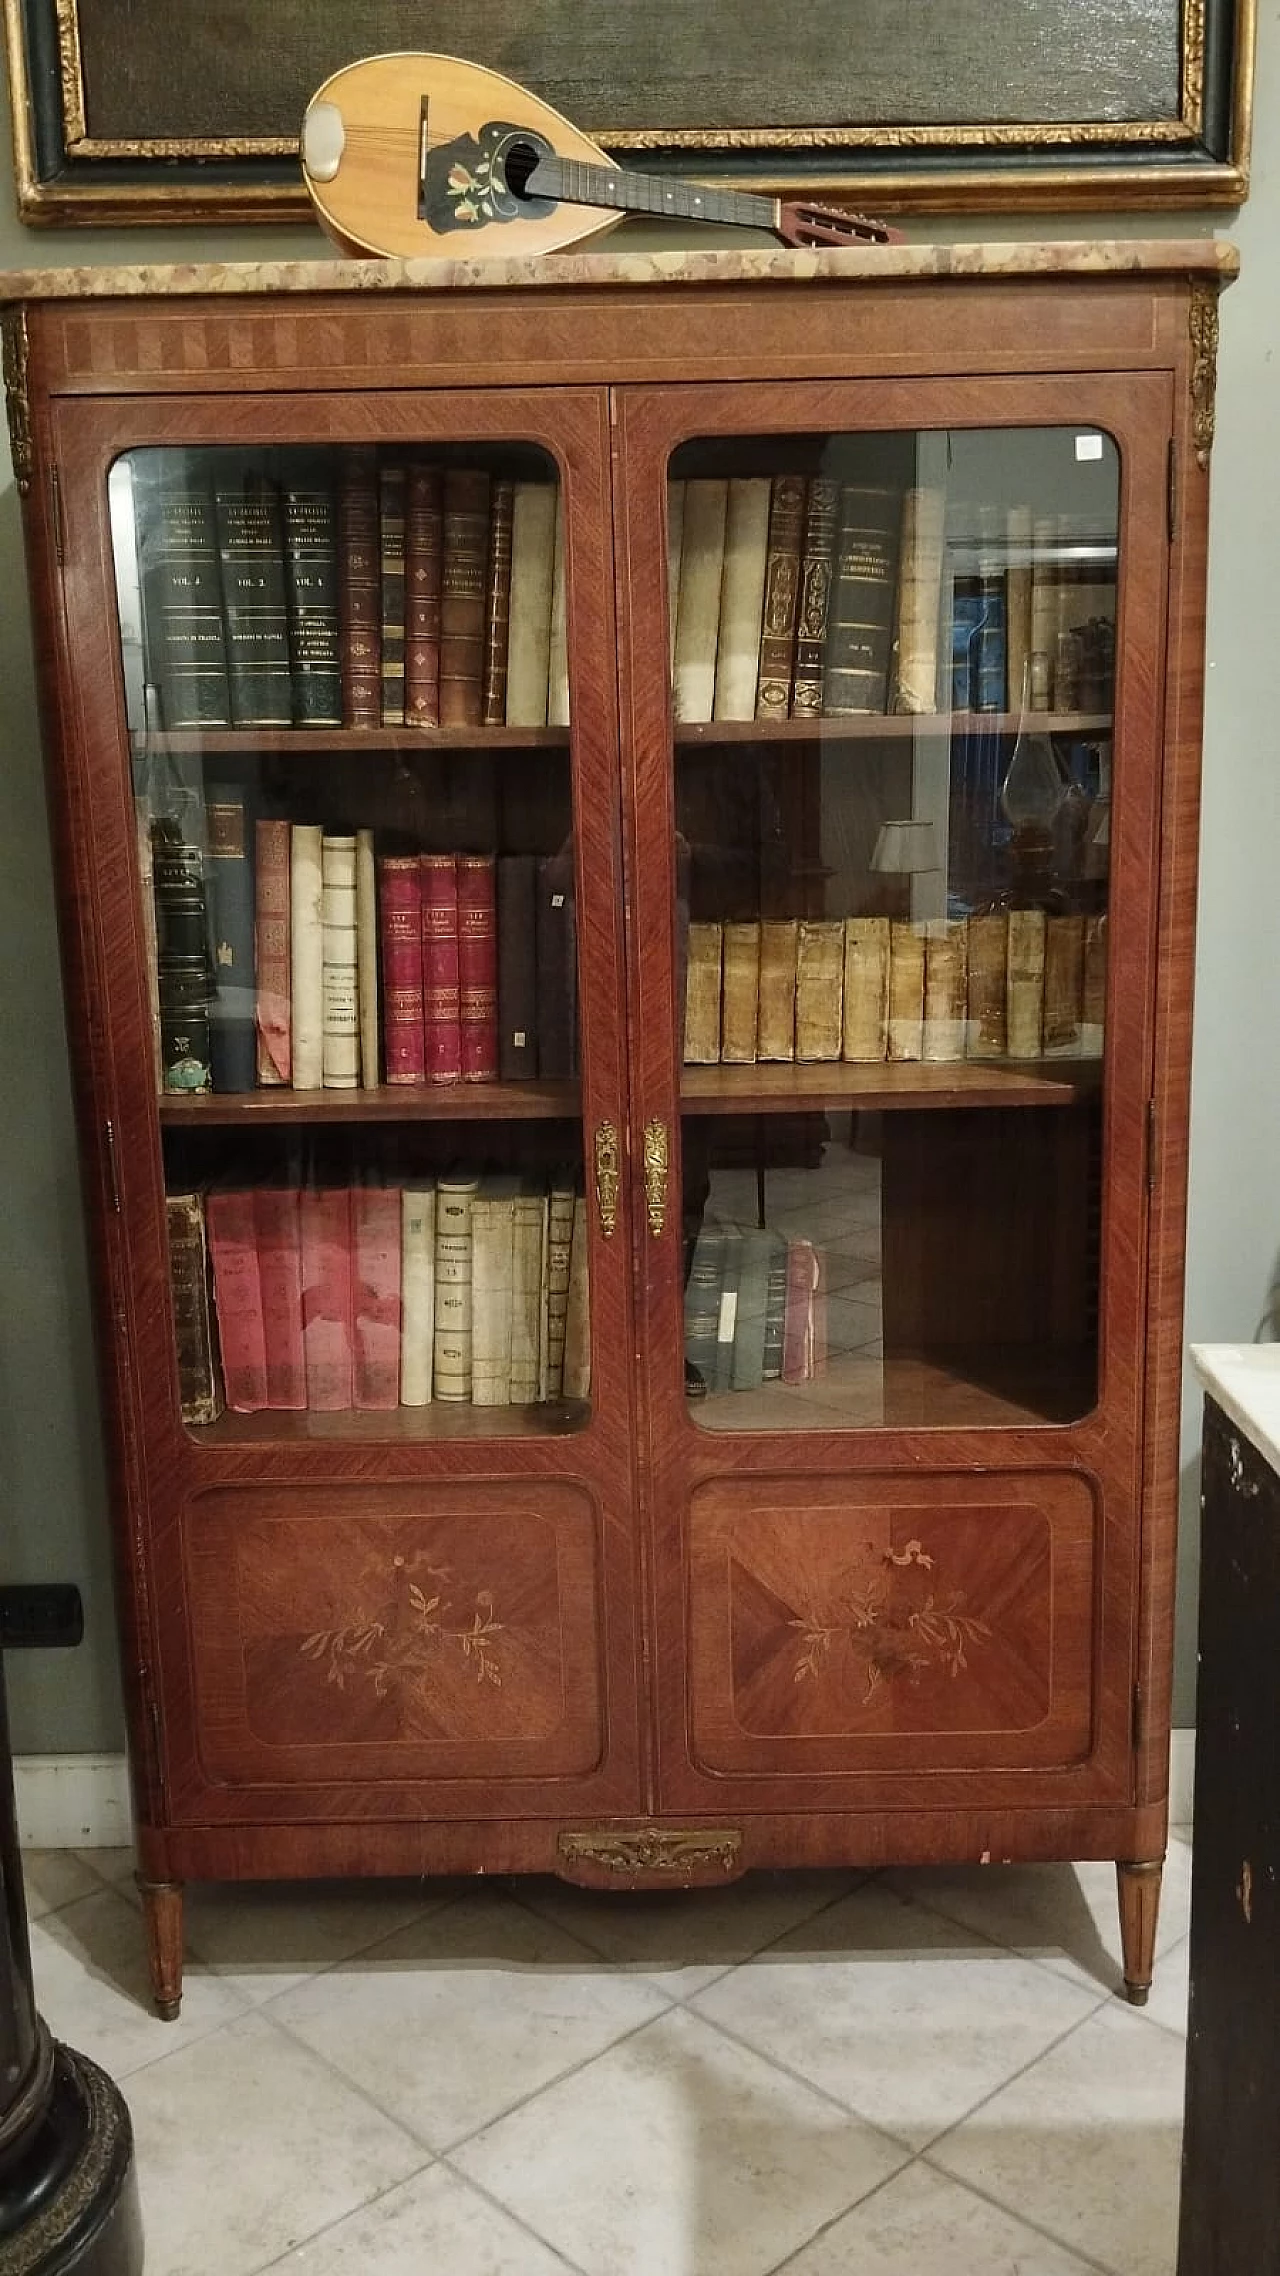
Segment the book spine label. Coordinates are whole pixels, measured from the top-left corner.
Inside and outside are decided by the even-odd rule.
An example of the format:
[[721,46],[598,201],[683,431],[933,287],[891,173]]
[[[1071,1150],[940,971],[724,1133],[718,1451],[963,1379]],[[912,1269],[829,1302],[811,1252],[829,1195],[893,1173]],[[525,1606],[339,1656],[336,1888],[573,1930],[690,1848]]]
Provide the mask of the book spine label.
[[822,710],[826,634],[830,604],[839,501],[839,484],[817,477],[809,484],[797,616],[791,712],[795,717],[818,717]]
[[359,1023],[357,962],[356,885],[356,838],[326,836],[322,841],[323,1079],[324,1088],[356,1088],[359,1080]]
[[503,1082],[536,1077],[538,1062],[536,956],[537,864],[533,855],[505,855],[497,860],[497,903],[498,1073]]
[[890,921],[883,917],[851,917],[845,920],[842,1058],[851,1062],[877,1062],[885,1060],[888,1048],[890,944]]
[[358,1186],[353,1192],[353,1314],[354,1404],[358,1410],[385,1411],[398,1406],[401,1327],[401,1193],[396,1187]]
[[220,1190],[209,1194],[206,1211],[226,1403],[236,1412],[256,1412],[268,1407],[268,1391],[265,1335],[255,1220],[254,1193],[249,1190]]
[[400,1360],[400,1405],[417,1407],[431,1403],[432,1391],[435,1294],[436,1198],[434,1185],[403,1188],[401,1230],[402,1322]]
[[299,725],[339,726],[343,718],[339,634],[336,506],[327,472],[318,471],[310,480],[289,480],[283,494],[283,521],[294,722]]
[[208,1266],[203,1199],[196,1193],[166,1196],[166,1210],[181,1419],[187,1425],[204,1425],[216,1419],[223,1407],[215,1356],[208,1282]]
[[769,1062],[789,1062],[794,1059],[796,970],[798,925],[795,919],[768,919],[761,923],[759,1006],[757,1059]]
[[483,702],[483,724],[500,725],[506,721],[506,707],[512,576],[513,515],[515,486],[510,479],[497,478],[492,487],[488,559],[485,594],[485,636]]
[[713,712],[728,494],[727,480],[696,480],[686,483],[682,552],[677,607],[673,683],[674,716],[686,722],[710,721]]
[[498,1072],[497,934],[495,861],[493,856],[459,855],[457,863],[459,995],[462,1078],[470,1083],[496,1081]]
[[688,926],[688,936],[683,1057],[686,1064],[716,1064],[720,1059],[723,929],[719,923],[695,921]]
[[251,844],[244,791],[238,785],[209,785],[206,794],[207,861],[215,985],[210,1032],[210,1052],[213,1087],[222,1093],[253,1090],[257,1064],[254,967],[254,889]]
[[320,1412],[350,1410],[353,1404],[352,1257],[351,1194],[346,1188],[306,1188],[299,1200],[302,1332],[307,1408]]
[[357,830],[355,869],[357,990],[360,1084],[367,1089],[379,1086],[380,992],[378,974],[378,922],[374,834],[370,828]]
[[423,928],[421,867],[418,856],[386,856],[377,861],[386,1082],[390,1085],[422,1083],[425,1079],[424,1032]]
[[404,709],[406,725],[424,727],[439,725],[439,662],[443,531],[442,524],[442,478],[439,470],[419,459],[409,463],[406,486],[405,541]]
[[215,502],[226,626],[227,669],[233,726],[289,725],[292,721],[292,685],[288,638],[288,613],[280,500],[274,485],[251,467],[224,483],[215,476]]
[[441,726],[482,724],[485,629],[485,586],[488,550],[490,482],[487,473],[458,469],[443,474],[443,538],[439,685]]
[[255,867],[256,1068],[259,1085],[288,1085],[291,1080],[291,1037],[290,824],[283,820],[258,820],[255,830]]
[[918,927],[909,921],[897,919],[890,924],[890,950],[888,1034],[888,1057],[893,1062],[920,1060],[923,1052],[924,983],[925,971],[924,939]]
[[557,486],[546,482],[521,481],[514,486],[509,640],[506,685],[505,715],[508,724],[538,726],[546,724],[549,691],[551,618],[553,601]]
[[827,642],[823,710],[834,716],[886,710],[896,578],[896,558],[901,507],[897,492],[881,487],[847,483],[841,487],[834,578]]
[[292,826],[290,893],[292,1036],[292,1085],[297,1090],[323,1087],[324,992],[323,983],[322,858],[323,833],[319,825]]
[[843,1029],[844,924],[840,919],[826,920],[801,920],[798,927],[796,995],[796,1058],[799,1063],[838,1060],[841,1056]]
[[760,970],[760,924],[754,921],[727,921],[723,928],[723,980],[721,1061],[732,1064],[755,1064],[757,1054]]
[[433,1365],[434,1397],[446,1401],[470,1401],[472,1389],[472,1269],[473,1213],[478,1181],[474,1179],[442,1179],[437,1187],[436,1290]]
[[768,540],[771,484],[767,478],[737,478],[729,480],[713,716],[718,720],[748,721],[755,718]]
[[463,1075],[459,890],[457,858],[451,854],[426,854],[420,857],[421,895],[420,925],[423,1003],[424,1064],[426,1081],[434,1083],[459,1082]]
[[378,497],[376,457],[372,446],[348,446],[342,457],[338,509],[339,612],[344,724],[354,727],[377,726],[381,721],[381,580]]
[[145,681],[153,688],[161,726],[168,729],[230,725],[231,719],[221,580],[212,490],[208,479],[187,453],[151,450],[132,455],[132,490],[141,597]]
[[773,477],[768,533],[768,552],[759,657],[756,717],[785,720],[790,710],[805,517],[808,485],[802,476],[780,475]]
[[925,980],[922,1059],[935,1062],[957,1060],[965,1056],[967,989],[967,945],[965,923],[934,918],[925,924]]
[[298,1192],[290,1189],[258,1188],[254,1194],[254,1216],[260,1279],[269,1408],[305,1410],[307,1399],[303,1336],[301,1247]]
[[401,460],[382,460],[378,470],[379,519],[379,579],[381,620],[380,705],[381,724],[394,726],[405,724],[405,556],[406,464]]

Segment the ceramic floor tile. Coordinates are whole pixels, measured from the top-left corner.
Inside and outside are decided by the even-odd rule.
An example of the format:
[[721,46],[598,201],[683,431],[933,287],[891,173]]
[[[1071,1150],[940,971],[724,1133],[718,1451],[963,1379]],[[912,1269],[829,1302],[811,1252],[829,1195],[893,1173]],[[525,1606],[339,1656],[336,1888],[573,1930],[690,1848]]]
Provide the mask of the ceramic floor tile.
[[257,2005],[341,1961],[364,1951],[456,1895],[456,1884],[371,1880],[352,1883],[213,1884],[187,1885],[185,1923],[189,1952],[198,1954],[250,2004]]
[[1185,2053],[1180,2040],[1114,2001],[1107,2001],[1089,2020],[982,2107],[930,2152],[931,2161],[1017,2212],[1032,2210],[1039,2226],[1120,2276],[1170,2276],[1175,2264]]
[[1185,1939],[1158,1957],[1148,2002],[1145,2008],[1134,2012],[1186,2038],[1188,2020],[1190,1940]]
[[436,2165],[273,2264],[272,2276],[408,2276],[437,2272],[439,2276],[565,2276],[566,2262],[483,2197],[468,2182],[445,2166]]
[[978,1943],[938,1915],[905,1903],[875,1881],[695,1997],[695,2009],[917,2148],[944,2130],[1090,2012],[1098,1997],[998,1948]]
[[[1102,1860],[1075,1863],[922,1868],[897,1871],[886,1877],[897,1893],[982,1935],[987,1936],[1081,1984],[1114,1991],[1122,1980],[1117,1884],[1114,1864]],[[1190,1923],[1190,1847],[1182,1838],[1171,1836],[1162,1881],[1156,1959],[1185,1937]]]
[[102,1880],[112,1885],[132,1885],[136,1867],[136,1855],[133,1846],[112,1846],[108,1847],[77,1850],[74,1854]]
[[843,1895],[864,1877],[850,1872],[751,1874],[725,1889],[630,1893],[590,1892],[554,1880],[522,1881],[515,1886],[520,1900],[575,1935],[613,1966],[646,1975],[673,1998],[686,1998]]
[[142,1920],[139,1910],[117,1891],[106,1887],[31,1925],[32,1959],[37,2002],[53,2034],[100,2063],[117,2079],[186,2045],[244,2012],[244,2003],[232,1988],[195,1962],[187,1965],[180,2019],[166,2024],[155,2015],[151,2000]]
[[485,1890],[432,1913],[353,1960],[274,2000],[269,2010],[435,2149],[453,2143],[664,2009],[663,1996],[644,1979],[613,1973],[575,1940],[498,1890]]
[[418,2143],[258,2014],[251,2014],[135,2076],[128,2087],[142,2197],[149,2276],[247,2276],[421,2168],[426,2155]]
[[761,2276],[893,2170],[902,2153],[876,2132],[678,2008],[464,2144],[452,2160],[591,2276]]
[[100,1889],[103,1883],[98,1875],[73,1852],[65,1850],[27,1850],[22,1852],[21,1862],[28,1919],[34,1921]]
[[914,2163],[785,2264],[785,2276],[1091,2276],[1084,2262],[1013,2217],[924,2165]]

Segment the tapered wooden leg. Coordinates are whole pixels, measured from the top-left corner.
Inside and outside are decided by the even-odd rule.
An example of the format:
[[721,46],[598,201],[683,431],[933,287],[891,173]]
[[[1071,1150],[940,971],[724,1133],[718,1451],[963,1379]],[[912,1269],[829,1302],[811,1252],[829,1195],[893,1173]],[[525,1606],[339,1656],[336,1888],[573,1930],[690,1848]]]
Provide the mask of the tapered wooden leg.
[[176,2020],[180,2010],[183,1968],[183,1883],[175,1881],[156,1882],[148,1880],[139,1873],[137,1880],[142,1900],[146,1928],[151,1986],[157,2012],[162,2020]]
[[1151,1986],[1163,1864],[1163,1860],[1117,1862],[1117,1873],[1125,1997],[1132,2005],[1146,2005]]

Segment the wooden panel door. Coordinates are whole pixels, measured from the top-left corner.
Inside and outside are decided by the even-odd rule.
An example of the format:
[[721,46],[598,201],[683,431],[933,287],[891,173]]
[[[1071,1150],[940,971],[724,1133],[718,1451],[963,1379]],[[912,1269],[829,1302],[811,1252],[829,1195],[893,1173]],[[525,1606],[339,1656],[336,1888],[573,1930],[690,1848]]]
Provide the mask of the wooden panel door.
[[[93,1040],[81,1070],[86,1139],[102,1180],[97,1218],[132,1698],[145,1823],[187,1828],[457,1819],[635,1809],[640,1797],[629,1195],[615,1176],[627,1125],[606,397],[600,391],[573,389],[117,399],[57,404],[52,422],[65,532],[57,637],[58,737],[52,776],[61,834],[74,1025]],[[567,566],[569,719],[466,727],[183,728],[131,707],[128,607],[108,492],[111,468],[163,452],[288,474],[295,452],[325,456],[332,480],[367,445],[389,460],[424,458],[558,492]],[[143,841],[130,781],[189,792],[193,766],[197,797],[258,800],[266,813],[341,831],[373,830],[377,856],[524,860],[563,921],[560,984],[568,996],[565,1063],[498,1079],[332,1089],[255,1088],[157,1094]],[[362,1196],[476,1174],[509,1210],[515,1187],[566,1197],[581,1300],[573,1392],[540,1384],[517,1403],[434,1402],[347,1400],[338,1413],[271,1398],[209,1418],[183,1421],[166,1232],[166,1194],[230,1186],[288,1201],[293,1189]]]
[[[638,1013],[632,1149],[652,1165],[639,1237],[658,1802],[681,1812],[1117,1806],[1133,1800],[1131,1737],[1139,1607],[1148,1100],[1151,1086],[1170,386],[1162,375],[623,390],[619,414],[624,761],[635,923],[630,972]],[[783,698],[719,700],[723,659],[681,614],[706,574],[685,551],[768,512],[771,557],[789,483],[803,504]],[[796,960],[791,1037],[763,1042],[766,998],[787,941]],[[868,942],[884,944],[878,1038],[868,1046],[852,997]],[[962,974],[1001,929],[998,1038]],[[922,603],[894,610],[901,560],[931,591],[936,648],[920,662]],[[711,955],[702,997],[724,1029],[684,1036],[686,971]],[[1013,682],[1008,654],[1033,587],[1041,652]],[[1031,936],[1060,978],[1038,977],[1030,1044],[1020,947]],[[940,559],[902,550],[907,498],[917,528],[932,523]],[[770,563],[763,603],[765,641],[789,631]],[[1081,958],[1106,950],[1105,996],[1086,1003]],[[744,1014],[739,968],[758,962],[758,1011]],[[1063,953],[1076,972],[1066,1015],[1059,997]],[[1019,795],[1039,766],[1045,811]]]

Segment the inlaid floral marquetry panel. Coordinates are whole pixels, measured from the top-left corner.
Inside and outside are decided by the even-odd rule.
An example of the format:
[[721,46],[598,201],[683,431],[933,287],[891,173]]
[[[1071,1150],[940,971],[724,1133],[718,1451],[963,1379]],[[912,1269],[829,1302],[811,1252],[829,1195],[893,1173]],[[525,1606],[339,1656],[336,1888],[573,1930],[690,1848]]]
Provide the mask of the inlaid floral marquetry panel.
[[891,1499],[885,1481],[708,1484],[694,1495],[690,1520],[695,1754],[707,1769],[854,1768],[891,1752],[909,1762],[913,1740],[930,1761],[991,1761],[1030,1738],[1072,1760],[1087,1746],[1095,1516],[1093,1495],[1083,1480],[1064,1478],[924,1480],[899,1483]]
[[207,1773],[225,1780],[249,1775],[328,1779],[350,1775],[413,1777],[554,1773],[590,1768],[601,1747],[595,1511],[580,1489],[541,1483],[535,1488],[388,1488],[284,1489],[238,1497],[235,1514],[218,1493],[198,1498],[185,1533]]

